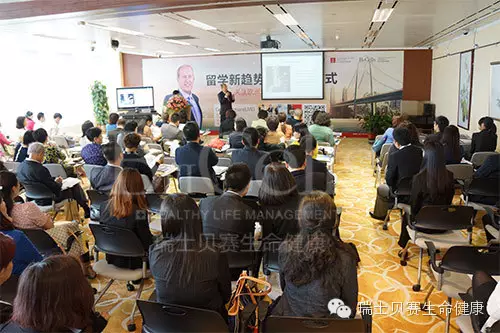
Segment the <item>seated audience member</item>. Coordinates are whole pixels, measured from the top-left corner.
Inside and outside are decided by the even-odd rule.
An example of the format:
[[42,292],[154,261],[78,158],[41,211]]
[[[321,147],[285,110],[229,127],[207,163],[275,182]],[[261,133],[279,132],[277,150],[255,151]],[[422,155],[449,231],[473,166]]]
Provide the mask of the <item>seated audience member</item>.
[[281,316],[306,317],[331,317],[326,305],[333,298],[341,299],[352,310],[351,318],[355,316],[358,296],[357,267],[357,259],[351,248],[333,235],[333,231],[339,227],[336,221],[336,208],[330,196],[321,192],[313,192],[302,199],[299,209],[299,222],[300,232],[295,236],[283,242],[279,249],[280,284],[283,294],[271,314]]
[[283,152],[285,163],[295,180],[297,185],[297,189],[299,192],[326,191],[327,184],[326,174],[318,172],[306,173],[306,154],[304,149],[296,145],[291,145]]
[[292,110],[292,115],[288,117],[287,122],[288,124],[292,126],[292,129],[296,124],[301,123],[302,123],[303,120],[302,115],[303,117],[303,113],[302,109],[298,108],[293,111]]
[[124,139],[127,134],[133,133],[137,133],[137,129],[138,125],[137,122],[133,121],[130,121],[125,124],[124,129],[121,133],[118,134],[117,139],[117,143],[119,144],[123,151],[125,151]]
[[462,159],[464,156],[464,150],[460,143],[460,136],[458,128],[453,125],[445,127],[442,137],[441,143],[443,144],[446,164],[460,164]]
[[268,112],[263,110],[259,110],[258,113],[258,120],[254,120],[251,125],[251,127],[255,128],[259,127],[263,127],[267,129],[267,124],[266,120],[268,116]]
[[[28,150],[29,158],[20,164],[17,170],[17,179],[24,185],[44,185],[54,194],[56,203],[68,198],[73,198],[84,210],[86,218],[90,217],[90,211],[85,194],[79,184],[76,185],[66,190],[62,191],[62,185],[63,179],[59,176],[54,180],[50,174],[49,170],[44,167],[42,163],[45,157],[45,147],[40,143],[36,142],[29,145]],[[52,203],[52,199],[38,199],[34,201],[39,205],[46,206]]]
[[411,138],[408,129],[402,127],[398,127],[393,131],[394,140],[394,144],[398,150],[388,155],[388,162],[385,176],[386,184],[381,184],[377,189],[377,196],[374,211],[370,212],[370,216],[375,219],[381,220],[385,219],[389,207],[393,205],[394,201],[391,195],[391,190],[395,191],[399,183],[406,178],[411,178],[420,171],[420,167],[422,163],[423,154],[421,149],[411,144]]
[[310,134],[314,136],[318,141],[327,142],[332,146],[336,145],[335,144],[335,136],[333,131],[330,127],[330,119],[328,115],[324,112],[318,114],[315,120],[314,124],[310,125],[308,129],[309,129]]
[[62,114],[60,113],[54,113],[53,118],[53,122],[48,132],[51,138],[52,138],[56,136],[63,135],[63,134],[60,128],[60,123],[62,119]]
[[216,249],[202,250],[204,246],[202,239],[203,232],[202,221],[199,209],[195,201],[185,194],[174,194],[166,197],[163,201],[161,208],[161,221],[163,240],[150,248],[149,259],[151,271],[155,281],[156,301],[165,304],[176,304],[207,309],[219,312],[223,317],[227,319],[227,311],[225,305],[229,300],[231,293],[231,280],[228,263],[225,255],[221,255]]
[[[152,169],[148,165],[144,156],[139,155],[137,152],[141,139],[140,135],[136,133],[129,133],[124,137],[125,152],[123,155],[123,159],[121,163],[121,168],[130,168],[138,170],[140,174],[146,175],[152,181],[154,173]],[[156,170],[156,166],[154,169]]]
[[179,177],[189,176],[200,177],[206,177],[211,179],[216,186],[218,183],[213,167],[218,164],[218,158],[211,148],[201,145],[200,130],[197,123],[190,121],[184,126],[183,131],[184,136],[187,141],[187,144],[176,149],[175,157],[176,163],[179,167],[180,172]]
[[265,140],[269,131],[266,128],[262,127],[257,127],[256,129],[258,133],[259,141],[259,145],[258,143],[257,149],[264,152],[269,152],[271,156],[270,158],[275,161],[282,160],[282,151],[286,148],[285,143],[280,143],[276,144],[266,143]]
[[33,262],[41,261],[43,259],[40,253],[23,232],[19,230],[16,230],[9,215],[7,213],[7,208],[5,203],[0,196],[0,233],[6,235],[13,239],[16,245],[14,257],[12,261],[13,262],[12,275],[18,276]]
[[27,111],[25,116],[26,120],[26,127],[25,125],[26,130],[30,130],[33,131],[35,123],[32,118],[33,118],[33,112],[29,111]]
[[108,124],[106,124],[106,133],[109,135],[110,132],[114,131],[117,127],[117,123],[120,117],[119,118],[119,114],[115,113],[110,113],[109,116],[108,120]]
[[147,115],[145,119],[140,123],[142,124],[138,127],[138,131],[139,131],[139,127],[141,128],[140,133],[143,137],[145,137],[149,138],[154,141],[158,141],[156,140],[161,138],[155,138],[152,131],[151,127],[153,126],[153,122],[152,117],[151,115]]
[[[143,182],[138,171],[134,169],[124,169],[119,175],[111,191],[110,197],[108,201],[101,204],[100,211],[100,223],[104,224],[132,230],[137,235],[143,246],[145,251],[148,251],[149,247],[153,242],[152,235],[149,228],[148,216],[147,209],[148,209]],[[123,257],[114,255],[106,254],[106,258],[107,262],[121,268],[134,269],[142,268],[142,258]]]
[[402,117],[400,116],[393,116],[392,121],[392,127],[389,127],[384,133],[381,139],[378,140],[373,144],[372,149],[376,154],[378,157],[379,155],[383,145],[393,143],[393,133],[394,129],[400,125],[402,121]]
[[[444,149],[441,143],[433,140],[428,140],[424,146],[424,152],[425,156],[423,169],[413,177],[410,200],[411,210],[411,216],[405,213],[402,220],[400,237],[398,243],[405,250],[410,237],[406,227],[409,224],[424,206],[437,205],[451,205],[454,194],[454,180],[453,173],[447,170],[445,160]],[[425,233],[438,233],[441,231],[420,229],[419,230]],[[405,256],[407,251],[403,251],[400,255]]]
[[[80,232],[79,221],[65,222],[60,222],[54,223],[50,215],[41,211],[39,207],[32,202],[20,203],[15,203],[16,198],[19,196],[21,187],[14,173],[6,171],[0,172],[0,181],[1,193],[6,206],[6,212],[8,216],[12,218],[12,223],[15,228],[23,230],[26,229],[40,229],[44,230],[59,244],[65,247],[70,237],[74,234]],[[68,253],[79,258],[85,266],[90,277],[95,277],[95,272],[91,269],[88,249],[84,249],[79,241],[75,239]]]
[[64,168],[68,176],[73,177],[77,177],[72,166],[65,163],[66,157],[62,151],[56,146],[49,143],[48,139],[48,135],[45,129],[41,128],[33,132],[33,136],[36,142],[42,143],[45,148],[45,155],[43,163],[48,164],[61,164]]
[[230,134],[228,139],[230,147],[231,148],[235,149],[239,149],[244,147],[242,139],[243,132],[246,127],[247,129],[247,125],[246,120],[240,117],[236,119],[235,124],[235,132],[234,132]]
[[442,139],[443,134],[446,127],[449,126],[449,119],[444,116],[439,116],[435,118],[434,125],[434,134],[430,135],[428,139],[439,141],[443,140]]
[[289,235],[293,235],[297,234],[299,230],[298,223],[298,209],[301,197],[298,192],[296,183],[294,178],[285,165],[278,163],[271,163],[265,168],[265,172],[259,192],[259,203],[261,207],[261,216],[259,219],[262,225],[264,238],[272,234],[281,239],[285,239]]
[[12,320],[6,325],[0,328],[0,332],[101,332],[108,322],[93,311],[94,294],[92,288],[83,273],[79,261],[71,256],[63,255],[47,257],[42,262],[36,263],[27,268],[20,278],[16,297],[13,304]]
[[[476,170],[473,176],[474,179],[490,179],[492,184],[500,182],[500,154],[496,154],[488,157],[478,170]],[[489,205],[495,205],[500,198],[500,194],[496,197],[488,197],[476,195],[469,195],[469,201],[472,202],[481,203]]]
[[12,293],[12,290],[5,290],[4,284],[11,276],[13,269],[13,261],[15,254],[16,245],[13,239],[7,236],[0,232],[0,254],[1,252],[0,261],[0,324],[7,322],[10,318],[12,313],[12,309],[11,300],[6,300],[3,294]]
[[24,134],[22,144],[17,146],[14,155],[15,156],[14,161],[20,163],[24,161],[27,157],[27,152],[29,144],[30,144],[36,141],[35,140],[33,136],[33,131],[26,131]]
[[497,144],[497,129],[492,118],[488,117],[483,117],[478,121],[480,132],[472,134],[472,139],[470,153],[470,157],[477,152],[492,152],[496,150]]
[[300,141],[300,147],[305,151],[306,155],[306,173],[314,172],[325,173],[325,175],[328,171],[326,163],[319,161],[314,158],[318,153],[318,149],[317,142],[314,136],[310,135],[305,135],[307,136],[302,137]]
[[87,130],[86,136],[90,143],[83,147],[81,154],[82,159],[84,160],[86,164],[95,165],[99,165],[103,166],[107,164],[107,162],[103,155],[102,149],[101,145],[103,140],[102,133],[102,129],[95,127],[93,127]]
[[224,121],[221,123],[219,137],[221,137],[224,135],[228,135],[235,131],[235,124],[236,112],[233,110],[227,110],[226,113]]
[[126,120],[122,118],[120,118],[117,122],[116,127],[115,129],[109,132],[107,132],[107,135],[109,142],[117,142],[117,139],[120,133],[121,133],[124,131],[124,127],[126,124]]
[[496,322],[500,321],[500,284],[490,275],[482,271],[474,272],[472,279],[472,287],[468,292],[471,298],[471,301],[481,305],[483,310],[477,313],[470,314],[470,318],[474,332],[495,332],[495,329],[490,329]]
[[200,210],[203,220],[203,232],[207,235],[213,235],[217,240],[221,240],[231,234],[237,235],[240,242],[245,237],[253,239],[254,227],[258,213],[258,207],[255,202],[243,199],[246,195],[248,191],[251,179],[250,169],[244,163],[236,163],[229,167],[226,173],[225,184],[226,191],[221,196],[213,196],[205,198],[200,201]]
[[170,117],[170,121],[168,122],[163,123],[161,127],[161,131],[163,139],[169,141],[175,140],[182,141],[183,135],[182,131],[179,129],[180,119],[180,115],[177,113],[173,113]]
[[278,115],[279,124],[278,131],[284,135],[286,140],[290,140],[292,136],[293,132],[293,130],[292,126],[286,123],[287,117],[286,113],[281,111]]
[[277,144],[281,143],[284,137],[284,134],[278,131],[279,121],[278,117],[274,116],[270,116],[267,120],[267,125],[268,129],[269,129],[265,138],[264,142],[270,144]]
[[242,163],[246,164],[249,168],[251,173],[252,179],[262,179],[265,165],[268,163],[268,154],[257,149],[260,141],[258,133],[256,129],[252,127],[248,127],[243,131],[242,138],[244,148],[233,151],[231,157],[232,163]]
[[102,168],[94,168],[90,171],[89,180],[93,189],[106,192],[110,191],[117,178],[119,174],[122,170],[121,163],[123,159],[123,154],[120,148],[117,144],[113,142],[109,142],[109,143],[102,145],[103,154],[107,161],[107,165]]
[[306,124],[304,123],[297,123],[297,124],[293,126],[293,139],[292,137],[293,142],[290,144],[300,144],[300,142],[301,138],[307,135],[310,135],[310,133]]
[[[409,131],[410,137],[410,143],[414,146],[419,148],[423,150],[423,145],[420,141],[420,138],[418,130],[416,126],[412,123],[408,121],[403,121],[397,126],[401,128],[405,128]],[[398,150],[394,143],[390,148],[389,151],[389,155]]]
[[22,139],[26,130],[26,118],[22,116],[16,118],[16,130],[14,136],[14,140],[19,143],[22,142]]
[[39,112],[37,115],[37,122],[35,122],[34,130],[38,129],[39,128],[45,128],[46,125],[45,120],[45,116],[43,112]]
[[88,139],[87,134],[87,132],[89,129],[94,127],[94,124],[90,121],[88,120],[84,122],[81,127],[82,133],[82,135],[79,141],[81,148],[83,148],[87,145],[91,143],[92,141]]

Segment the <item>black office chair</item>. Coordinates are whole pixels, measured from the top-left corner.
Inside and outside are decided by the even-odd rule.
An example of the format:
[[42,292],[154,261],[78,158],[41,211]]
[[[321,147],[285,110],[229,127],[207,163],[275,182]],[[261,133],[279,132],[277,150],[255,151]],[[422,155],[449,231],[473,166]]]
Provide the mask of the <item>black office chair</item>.
[[326,318],[289,317],[269,316],[264,323],[264,332],[269,333],[300,333],[307,332],[330,333],[349,333],[347,332],[363,333],[372,331],[372,318],[369,311],[362,311],[365,313],[363,318],[348,319]]
[[29,184],[23,183],[26,193],[26,197],[29,201],[40,200],[44,200],[51,201],[51,205],[47,206],[43,206],[37,205],[43,212],[48,212],[53,211],[54,213],[52,219],[54,220],[58,213],[61,212],[65,202],[69,201],[69,199],[64,200],[60,202],[56,203],[55,199],[55,195],[48,187],[41,183]]
[[251,246],[246,246],[246,244],[242,244],[242,240],[235,238],[231,238],[229,234],[227,240],[214,238],[210,239],[206,236],[206,241],[214,245],[220,252],[222,254],[226,256],[229,265],[230,271],[241,270],[248,270],[253,277],[258,277],[258,274],[262,257],[261,251],[253,246],[253,239],[248,241],[251,242]]
[[198,332],[206,333],[213,332],[223,332],[227,333],[229,330],[225,321],[219,313],[215,311],[195,308],[184,306],[168,304],[163,304],[139,300],[138,299],[137,303],[143,319],[143,333]]
[[390,196],[395,200],[393,208],[389,209],[384,220],[383,230],[388,230],[388,223],[390,219],[390,215],[393,210],[398,210],[400,214],[400,220],[403,215],[403,211],[406,207],[400,202],[402,197],[407,197],[411,195],[412,180],[411,176],[400,180],[395,190],[390,192]]
[[471,182],[464,192],[466,205],[470,206],[477,210],[484,210],[484,206],[491,206],[480,202],[473,202],[470,200],[470,196],[493,198],[489,201],[494,202],[498,202],[500,198],[500,183],[498,178],[475,178]]
[[48,257],[54,255],[61,255],[66,253],[66,249],[64,249],[62,245],[58,244],[48,233],[43,230],[39,229],[24,229],[23,232],[27,237],[33,244],[37,249],[43,257]]
[[106,202],[109,198],[109,194],[108,192],[93,190],[87,190],[87,194],[89,198],[91,203],[90,210],[90,219],[93,221],[99,221],[100,217],[100,207],[102,203]]
[[281,240],[279,241],[265,241],[262,243],[263,263],[263,272],[267,277],[272,272],[279,272],[279,260],[278,262],[279,254],[279,248],[282,242]]
[[[440,261],[436,259],[437,250],[433,242],[425,242],[430,256],[431,272],[434,278],[433,283],[427,294],[423,304],[426,304],[434,288],[444,293],[447,297],[448,304],[452,305],[452,299],[460,300],[460,294],[465,294],[471,286],[471,279],[467,274],[471,275],[478,271],[482,271],[491,275],[500,275],[500,248],[497,246],[486,247],[456,246],[449,248]],[[449,332],[451,315],[447,312],[446,321],[446,332]]]
[[[93,265],[93,268],[96,273],[110,279],[106,286],[100,291],[93,305],[97,304],[115,280],[124,281],[129,281],[142,280],[136,295],[136,300],[139,300],[141,295],[144,284],[144,280],[148,277],[147,266],[147,253],[143,248],[142,243],[134,232],[128,229],[94,223],[88,223],[95,240],[94,248],[96,261]],[[98,252],[119,256],[127,257],[142,258],[143,266],[139,269],[123,269],[107,263],[105,259],[99,260]],[[131,313],[127,327],[129,331],[133,331],[137,328],[134,322],[134,316],[136,309],[136,302]]]

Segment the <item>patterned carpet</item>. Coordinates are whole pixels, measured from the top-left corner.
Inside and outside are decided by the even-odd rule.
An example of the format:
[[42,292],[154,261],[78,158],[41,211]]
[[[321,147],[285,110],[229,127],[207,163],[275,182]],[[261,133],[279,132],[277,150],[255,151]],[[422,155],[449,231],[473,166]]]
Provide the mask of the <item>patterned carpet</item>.
[[[373,309],[373,332],[430,332],[444,332],[444,311],[446,310],[445,297],[442,293],[434,291],[430,299],[432,306],[430,312],[424,312],[419,309],[417,303],[422,302],[429,287],[429,279],[427,275],[427,259],[424,259],[424,272],[422,276],[422,292],[412,292],[412,285],[416,282],[418,259],[418,248],[414,247],[409,248],[411,257],[406,267],[400,266],[397,254],[399,248],[397,243],[400,227],[399,215],[395,212],[392,216],[388,231],[382,230],[382,222],[369,218],[368,211],[373,208],[376,191],[374,184],[373,170],[370,165],[370,147],[365,139],[349,139],[343,140],[340,146],[334,170],[338,178],[336,204],[344,209],[340,226],[343,241],[355,243],[362,259],[358,273],[359,291],[359,302],[371,302]],[[126,332],[127,319],[132,309],[135,292],[128,292],[124,283],[116,282],[97,306],[96,310],[109,315],[109,323],[105,332]],[[484,244],[485,238],[481,228],[475,228],[473,244]],[[147,280],[142,298],[147,300],[154,288],[154,281]],[[91,283],[99,291],[106,283],[106,279],[98,278]],[[137,332],[141,331],[141,320],[138,311],[136,315]],[[459,332],[453,319],[451,332]],[[452,308],[453,318],[456,311]]]

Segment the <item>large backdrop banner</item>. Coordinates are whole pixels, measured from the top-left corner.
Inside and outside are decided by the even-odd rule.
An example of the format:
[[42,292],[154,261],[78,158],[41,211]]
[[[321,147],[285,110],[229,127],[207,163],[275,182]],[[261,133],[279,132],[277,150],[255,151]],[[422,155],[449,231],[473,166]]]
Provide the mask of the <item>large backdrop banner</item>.
[[[238,115],[246,119],[248,123],[257,118],[258,106],[262,104],[261,95],[261,67],[259,54],[233,55],[156,59],[143,59],[143,81],[145,86],[153,86],[155,93],[155,109],[161,112],[164,103],[174,90],[180,90],[184,96],[190,96],[197,100],[203,115],[203,128],[217,127],[219,123],[219,103],[217,97],[222,83],[226,83],[236,99],[233,108]],[[266,106],[271,104],[277,109],[288,111],[298,105],[303,108],[306,119],[316,110],[329,112],[334,119],[339,119],[334,124],[337,129],[344,131],[359,131],[356,117],[369,108],[379,108],[384,107],[396,110],[400,108],[403,85],[403,51],[368,51],[364,52],[324,52],[324,82],[325,100],[283,101],[265,101]]]

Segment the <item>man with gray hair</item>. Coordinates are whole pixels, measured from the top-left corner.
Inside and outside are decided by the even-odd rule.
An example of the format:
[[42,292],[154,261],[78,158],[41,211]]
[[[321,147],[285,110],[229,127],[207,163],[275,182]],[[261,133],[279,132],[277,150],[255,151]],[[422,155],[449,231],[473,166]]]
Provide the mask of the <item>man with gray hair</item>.
[[[90,211],[87,199],[82,189],[78,184],[65,190],[62,190],[63,178],[60,176],[54,179],[47,168],[42,165],[45,157],[45,146],[41,143],[36,142],[30,144],[28,147],[28,152],[29,158],[25,159],[19,166],[16,174],[19,181],[21,183],[25,186],[36,186],[38,189],[43,187],[51,191],[54,195],[56,202],[60,202],[66,199],[74,199],[84,210],[86,218],[90,217]],[[46,199],[36,199],[35,203],[40,206],[49,206],[52,202],[52,198],[48,198]]]

